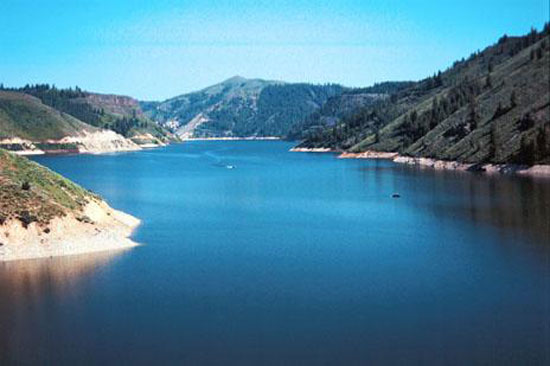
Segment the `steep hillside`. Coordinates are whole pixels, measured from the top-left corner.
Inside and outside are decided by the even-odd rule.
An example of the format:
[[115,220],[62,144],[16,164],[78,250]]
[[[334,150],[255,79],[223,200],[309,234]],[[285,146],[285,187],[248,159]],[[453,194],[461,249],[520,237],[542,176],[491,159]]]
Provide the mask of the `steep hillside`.
[[112,131],[103,130],[89,125],[67,114],[54,109],[44,104],[37,98],[23,93],[6,91],[0,91],[0,147],[16,151],[32,153],[53,152],[96,152],[140,149],[137,145]]
[[58,89],[47,84],[29,85],[22,88],[12,90],[35,96],[41,100],[46,105],[70,115],[92,126],[111,130],[128,138],[139,144],[162,144],[174,139],[170,133],[144,115],[137,100],[126,96],[91,93],[78,88],[72,89]]
[[180,136],[184,137],[257,136],[285,136],[293,125],[299,122],[322,105],[329,98],[342,92],[343,88],[337,85],[288,84],[280,82],[255,79],[247,79],[237,76],[200,91],[176,97],[160,103],[142,101],[141,105],[147,115],[154,119],[164,126],[171,128]]
[[318,109],[298,123],[294,124],[286,137],[290,140],[300,140],[317,132],[325,128],[333,126],[339,123],[344,118],[350,117],[362,108],[374,105],[378,102],[385,100],[398,91],[411,86],[414,82],[383,82],[367,88],[356,88],[344,90],[342,94],[337,95],[330,98]]
[[299,146],[304,148],[323,147],[354,152],[375,151],[398,152],[403,155],[457,161],[467,163],[517,163],[521,164],[550,163],[550,28],[547,24],[541,32],[533,31],[522,37],[502,37],[498,43],[457,62],[451,67],[394,94],[388,99],[363,108],[352,115],[345,118],[338,124],[310,134]]
[[66,136],[75,136],[82,131],[94,132],[96,129],[67,114],[58,111],[43,104],[39,99],[29,95],[14,92],[0,91],[0,138],[6,138],[16,136],[25,139],[35,140],[36,139],[60,139]]
[[27,159],[0,149],[0,261],[69,254],[128,247],[136,245],[127,238],[140,221],[110,208],[101,198],[53,172]]

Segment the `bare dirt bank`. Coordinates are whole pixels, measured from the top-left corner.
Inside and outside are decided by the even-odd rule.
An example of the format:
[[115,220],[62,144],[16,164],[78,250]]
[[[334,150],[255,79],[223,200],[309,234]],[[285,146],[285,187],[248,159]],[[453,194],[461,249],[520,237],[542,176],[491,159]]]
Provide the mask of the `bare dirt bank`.
[[84,207],[81,217],[69,212],[65,217],[56,217],[46,226],[41,226],[34,222],[25,227],[22,222],[16,219],[9,220],[0,225],[0,261],[6,261],[71,255],[105,251],[125,249],[137,246],[137,243],[128,238],[140,223],[137,218],[111,208],[104,201],[92,200]]
[[298,148],[296,147],[289,150],[292,152],[304,152],[319,153],[336,152],[338,152],[334,150],[329,148]]
[[33,141],[22,139],[17,137],[4,139],[0,140],[0,147],[3,147],[18,155],[37,155],[49,153],[88,153],[95,154],[128,151],[134,151],[142,149],[139,145],[113,131],[107,130],[99,130],[92,132],[84,131],[76,136],[69,136],[56,140]]

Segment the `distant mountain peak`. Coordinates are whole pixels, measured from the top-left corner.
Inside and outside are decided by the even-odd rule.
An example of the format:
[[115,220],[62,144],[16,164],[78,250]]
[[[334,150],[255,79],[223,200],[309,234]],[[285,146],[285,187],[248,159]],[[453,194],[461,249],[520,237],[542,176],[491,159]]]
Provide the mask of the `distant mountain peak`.
[[236,75],[223,81],[222,84],[230,83],[234,83],[245,82],[250,80],[244,77],[239,75]]

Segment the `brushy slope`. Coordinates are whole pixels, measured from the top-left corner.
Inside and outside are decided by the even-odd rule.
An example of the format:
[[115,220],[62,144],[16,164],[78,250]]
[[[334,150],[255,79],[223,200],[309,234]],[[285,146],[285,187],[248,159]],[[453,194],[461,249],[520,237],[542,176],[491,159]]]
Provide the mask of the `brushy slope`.
[[25,94],[6,91],[0,91],[0,138],[14,137],[15,136],[34,141],[41,141],[49,139],[60,139],[66,136],[75,136],[80,132],[84,130],[92,132],[98,130],[90,126],[67,114],[58,111],[44,104],[37,98]]
[[534,30],[522,37],[502,37],[497,43],[471,55],[468,59],[458,61],[451,67],[392,95],[389,99],[368,106],[345,118],[339,124],[311,134],[302,142],[301,147],[327,147],[355,152],[370,150],[381,151],[395,151],[405,155],[426,157],[470,163],[516,163],[523,164],[550,163],[550,27],[547,23],[541,33]]
[[0,224],[11,219],[19,219],[25,226],[34,221],[44,225],[55,217],[64,216],[69,212],[79,213],[86,203],[93,198],[100,198],[56,173],[26,158],[17,156],[4,150],[0,149]]
[[168,141],[172,139],[171,134],[163,128],[144,115],[138,101],[132,98],[124,96],[100,94],[87,92],[77,88],[61,89],[45,84],[27,85],[23,88],[11,89],[12,92],[18,92],[34,96],[50,107],[69,115],[89,125],[114,131],[128,138],[148,134],[162,141]]

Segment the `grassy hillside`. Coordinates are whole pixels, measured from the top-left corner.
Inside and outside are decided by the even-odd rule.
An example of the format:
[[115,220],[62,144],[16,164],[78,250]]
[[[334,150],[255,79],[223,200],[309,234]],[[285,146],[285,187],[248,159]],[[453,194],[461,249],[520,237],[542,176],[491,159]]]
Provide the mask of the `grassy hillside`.
[[368,150],[385,151],[397,151],[404,155],[428,157],[472,163],[519,163],[523,164],[550,163],[550,28],[547,24],[541,32],[533,31],[522,37],[502,37],[497,43],[471,55],[468,59],[459,60],[451,67],[394,94],[388,99],[363,108],[334,126],[310,134],[300,146],[305,147],[328,147],[356,152]]
[[66,136],[75,136],[82,130],[93,131],[96,129],[65,113],[60,112],[44,104],[37,98],[25,94],[0,90],[0,138],[17,137],[34,141],[41,141],[49,139],[59,139]]
[[292,127],[321,106],[328,98],[340,94],[344,88],[337,85],[288,84],[280,82],[234,77],[221,83],[196,92],[173,98],[161,103],[145,102],[141,104],[147,114],[161,123],[175,129],[181,134],[191,133],[195,136],[285,136]]
[[47,84],[29,85],[22,88],[11,90],[34,96],[50,107],[70,115],[79,120],[95,127],[109,129],[129,138],[146,134],[150,134],[162,141],[169,141],[172,137],[170,133],[144,115],[137,100],[124,96],[97,94],[84,91],[78,88],[74,89],[58,89]]
[[42,166],[23,157],[19,157],[0,148],[0,225],[10,219],[19,219],[25,227],[33,221],[45,225],[54,217],[64,216],[68,211],[79,212],[89,199],[96,196],[70,181]]

